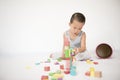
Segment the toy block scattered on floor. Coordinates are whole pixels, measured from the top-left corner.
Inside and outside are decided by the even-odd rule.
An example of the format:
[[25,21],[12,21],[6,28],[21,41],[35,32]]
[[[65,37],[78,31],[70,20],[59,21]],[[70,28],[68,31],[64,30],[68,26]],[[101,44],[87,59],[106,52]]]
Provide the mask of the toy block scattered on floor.
[[95,62],[88,59],[87,61],[86,59],[86,63],[90,64],[94,64],[97,65],[98,63],[99,62]]
[[60,65],[60,69],[63,70],[64,70],[64,65]]
[[41,80],[49,80],[49,77],[47,75],[43,75],[42,77],[41,75]]
[[75,76],[76,74],[76,67],[74,66],[72,66],[70,70],[70,75]]
[[45,66],[44,69],[44,71],[50,71],[50,66]]
[[90,71],[88,71],[84,74],[87,76],[100,78],[102,77],[102,72],[100,71],[94,71],[96,70],[92,67],[90,67]]
[[102,76],[102,72],[100,71],[95,71],[95,77],[101,78]]

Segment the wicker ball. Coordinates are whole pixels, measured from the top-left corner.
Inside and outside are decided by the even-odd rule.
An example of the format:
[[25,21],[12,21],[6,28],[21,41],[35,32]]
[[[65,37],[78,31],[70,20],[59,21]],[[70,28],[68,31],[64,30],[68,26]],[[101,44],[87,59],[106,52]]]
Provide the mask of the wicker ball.
[[99,58],[109,58],[112,54],[112,49],[110,45],[103,43],[101,44],[99,44],[96,49],[96,53]]

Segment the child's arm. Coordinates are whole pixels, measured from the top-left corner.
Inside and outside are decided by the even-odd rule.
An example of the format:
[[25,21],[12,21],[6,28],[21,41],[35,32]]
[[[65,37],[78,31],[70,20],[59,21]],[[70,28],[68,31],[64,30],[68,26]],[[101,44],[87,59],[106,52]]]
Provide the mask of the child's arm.
[[81,40],[81,45],[80,46],[82,47],[78,48],[73,49],[75,50],[75,54],[83,52],[86,50],[86,36],[85,31],[82,35]]

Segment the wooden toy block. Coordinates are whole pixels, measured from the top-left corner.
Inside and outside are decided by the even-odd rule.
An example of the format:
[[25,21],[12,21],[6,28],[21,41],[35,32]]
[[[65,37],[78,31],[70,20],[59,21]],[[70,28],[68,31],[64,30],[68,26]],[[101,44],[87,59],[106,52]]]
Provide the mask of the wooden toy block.
[[92,62],[96,65],[99,63],[97,62]]
[[56,80],[63,80],[63,78],[59,78]]
[[48,76],[47,75],[43,75],[42,77],[41,75],[41,80],[48,80]]
[[95,71],[95,68],[94,67],[90,67],[90,71]]
[[95,77],[100,78],[102,77],[102,72],[100,71],[95,71]]
[[90,76],[93,77],[94,77],[95,71],[94,67],[90,67]]
[[56,73],[51,73],[53,72],[49,73],[49,76],[52,76]]
[[58,80],[56,78],[52,77],[51,80]]
[[45,66],[44,69],[44,71],[50,71],[50,66]]
[[95,76],[95,71],[90,71],[90,76],[93,77]]
[[69,74],[71,72],[69,71],[64,71],[65,74]]
[[55,74],[51,77],[58,79],[59,78],[63,78],[64,77],[63,74],[56,74],[58,73]]
[[55,62],[54,65],[59,65],[59,62]]
[[60,69],[64,70],[64,65],[60,65]]
[[90,76],[90,72],[88,70],[85,74],[86,76]]
[[87,64],[92,64],[94,63],[90,60],[86,60]]
[[70,75],[75,76],[76,74],[76,70],[70,70]]

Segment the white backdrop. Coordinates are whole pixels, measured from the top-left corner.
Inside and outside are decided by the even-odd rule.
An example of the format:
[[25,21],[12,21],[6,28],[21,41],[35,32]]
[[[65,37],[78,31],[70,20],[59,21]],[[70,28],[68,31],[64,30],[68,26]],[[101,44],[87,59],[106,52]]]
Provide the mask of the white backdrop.
[[113,48],[114,49],[119,50],[120,48],[120,36],[119,38],[120,30],[120,0],[0,0],[0,55],[25,55],[39,53],[46,53],[46,54],[57,51],[61,51],[62,49],[63,37],[63,32],[70,28],[69,27],[68,25],[71,15],[75,12],[81,12],[85,15],[87,20],[85,25],[83,29],[86,32],[87,36],[87,46],[88,50],[92,50],[94,51],[97,45],[101,43],[106,43],[110,44]]

